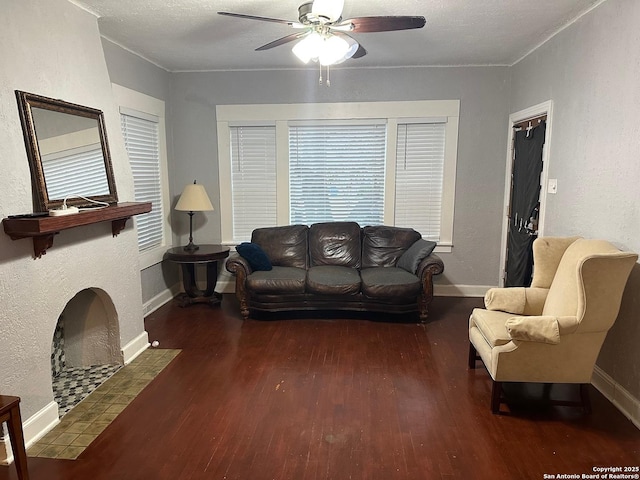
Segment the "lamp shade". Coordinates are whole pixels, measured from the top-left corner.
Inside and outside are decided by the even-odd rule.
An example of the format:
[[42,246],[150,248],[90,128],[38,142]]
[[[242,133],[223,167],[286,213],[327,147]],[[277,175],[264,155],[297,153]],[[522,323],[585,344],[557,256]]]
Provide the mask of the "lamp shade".
[[203,185],[197,184],[195,182],[192,184],[188,184],[184,189],[175,207],[176,210],[181,211],[208,211],[215,210],[209,198]]

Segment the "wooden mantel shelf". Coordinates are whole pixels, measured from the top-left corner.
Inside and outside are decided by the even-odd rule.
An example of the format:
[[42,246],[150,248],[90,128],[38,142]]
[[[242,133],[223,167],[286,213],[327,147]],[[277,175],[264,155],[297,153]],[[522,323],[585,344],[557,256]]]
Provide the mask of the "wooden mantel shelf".
[[6,234],[10,236],[12,240],[27,238],[33,239],[35,257],[40,258],[53,243],[54,236],[63,230],[108,221],[112,221],[112,232],[114,237],[124,229],[127,219],[134,215],[151,212],[151,202],[126,202],[112,205],[104,208],[82,211],[76,214],[61,216],[44,216],[38,217],[4,218],[2,222]]

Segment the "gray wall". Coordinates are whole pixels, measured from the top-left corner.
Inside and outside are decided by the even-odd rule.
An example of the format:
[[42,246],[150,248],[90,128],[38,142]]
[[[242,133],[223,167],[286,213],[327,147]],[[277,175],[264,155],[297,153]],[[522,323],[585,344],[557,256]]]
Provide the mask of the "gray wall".
[[[102,44],[111,82],[131,89],[164,101],[166,110],[165,117],[167,140],[167,151],[168,163],[173,163],[171,128],[170,98],[172,77],[169,72],[154,65],[127,51],[103,37]],[[147,303],[170,287],[179,282],[178,268],[166,261],[141,270],[142,290],[142,303]],[[170,211],[166,214],[170,216],[174,213]],[[169,178],[169,183],[173,179]]]
[[[111,298],[116,314],[118,351],[144,334],[144,330],[136,233],[131,223],[116,237],[111,236],[111,224],[107,222],[66,230],[55,236],[52,246],[41,259],[33,259],[33,244],[30,239],[11,240],[7,235],[0,234],[0,297],[2,301],[0,347],[0,393],[22,397],[21,409],[24,421],[42,410],[56,414],[51,383],[51,347],[57,320],[68,301],[84,288],[93,288]],[[133,200],[133,181],[121,133],[95,17],[64,0],[2,0],[0,20],[0,172],[0,217],[33,211],[30,174],[14,90],[21,90],[96,108],[103,111],[119,198],[123,202]],[[46,420],[46,413],[39,420]]]
[[[503,67],[352,69],[334,70],[331,75],[332,87],[318,86],[316,69],[280,71],[185,73],[174,73],[172,100],[173,144],[176,161],[170,174],[174,185],[178,187],[194,180],[204,184],[213,201],[219,205],[217,147],[215,106],[221,104],[300,103],[461,99],[453,251],[442,255],[446,267],[444,275],[436,281],[445,284],[470,285],[497,285],[504,188],[504,169],[506,154],[509,87],[508,69]],[[197,236],[220,241],[220,218],[217,210],[198,220]],[[184,238],[186,224],[177,227],[179,234]]]
[[[559,236],[570,235],[607,239],[620,248],[640,252],[640,124],[637,119],[640,109],[640,35],[640,3],[636,0],[608,0],[545,44],[512,68],[510,110],[514,112],[550,99],[555,103],[549,167],[550,178],[558,178],[558,194],[548,196],[546,218],[546,234]],[[640,267],[636,265],[624,295],[621,315],[608,335],[597,364],[636,398],[640,397]]]

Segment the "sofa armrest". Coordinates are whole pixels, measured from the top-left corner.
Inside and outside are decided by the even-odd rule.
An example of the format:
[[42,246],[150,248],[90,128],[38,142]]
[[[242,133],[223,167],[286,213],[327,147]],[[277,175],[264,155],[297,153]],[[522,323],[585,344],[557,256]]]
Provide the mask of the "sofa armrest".
[[253,270],[252,269],[249,264],[244,258],[237,254],[229,257],[225,265],[226,269],[231,273],[236,276],[242,271],[245,277],[251,274]]
[[240,305],[240,311],[244,320],[249,319],[248,296],[249,294],[246,287],[246,279],[253,271],[246,259],[237,254],[229,257],[225,265],[226,269],[235,276],[235,293]]
[[492,288],[487,291],[484,298],[485,307],[487,310],[498,311],[522,315],[539,315],[542,313],[545,301],[548,293],[548,289],[542,288],[520,287],[508,287],[506,288]]
[[441,274],[444,270],[444,264],[440,257],[432,253],[421,261],[417,268],[415,273],[420,279],[423,284],[425,279],[428,275],[429,279],[431,276]]
[[415,275],[419,278],[422,292],[418,296],[418,303],[420,321],[425,322],[428,316],[428,307],[433,298],[433,275],[441,274],[444,270],[444,263],[438,256],[432,253],[425,258],[421,260],[416,270]]

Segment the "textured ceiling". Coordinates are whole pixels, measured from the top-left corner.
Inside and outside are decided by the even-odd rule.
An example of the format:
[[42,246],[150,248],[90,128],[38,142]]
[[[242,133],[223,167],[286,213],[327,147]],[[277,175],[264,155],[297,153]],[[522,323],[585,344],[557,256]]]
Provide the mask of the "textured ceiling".
[[[423,15],[427,20],[423,29],[394,32],[353,34],[354,38],[367,49],[368,54],[360,59],[350,59],[337,68],[363,67],[482,65],[511,65],[602,0],[346,0],[342,18],[385,15]],[[305,1],[287,0],[69,0],[95,14],[103,36],[169,71],[190,71],[304,68],[291,52],[292,43],[257,53],[254,48],[294,32],[286,25],[216,15],[218,10],[297,21],[297,7]]]

